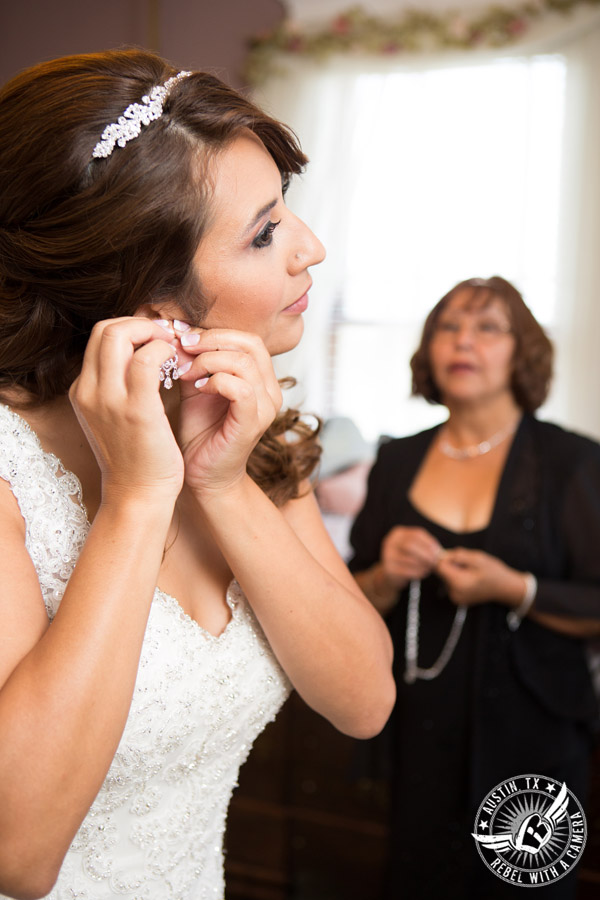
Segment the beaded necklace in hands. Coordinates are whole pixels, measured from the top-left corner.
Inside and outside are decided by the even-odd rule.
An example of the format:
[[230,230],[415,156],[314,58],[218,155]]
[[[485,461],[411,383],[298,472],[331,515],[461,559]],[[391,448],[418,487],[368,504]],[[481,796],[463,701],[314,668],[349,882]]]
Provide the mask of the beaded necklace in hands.
[[462,632],[467,613],[467,606],[458,607],[456,611],[449,635],[436,662],[429,668],[420,668],[417,663],[419,626],[419,611],[421,595],[421,583],[419,579],[410,581],[405,643],[405,666],[404,681],[408,684],[414,683],[417,679],[426,680],[431,680],[437,677],[447,665],[451,658]]

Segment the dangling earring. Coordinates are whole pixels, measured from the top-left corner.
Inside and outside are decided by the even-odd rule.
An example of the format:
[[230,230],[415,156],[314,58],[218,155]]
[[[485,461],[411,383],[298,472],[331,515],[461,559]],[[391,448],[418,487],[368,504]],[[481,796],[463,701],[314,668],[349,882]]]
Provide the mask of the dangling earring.
[[174,356],[165,361],[160,367],[159,378],[166,390],[170,390],[173,386],[173,382],[179,378],[178,361],[178,356],[176,351]]

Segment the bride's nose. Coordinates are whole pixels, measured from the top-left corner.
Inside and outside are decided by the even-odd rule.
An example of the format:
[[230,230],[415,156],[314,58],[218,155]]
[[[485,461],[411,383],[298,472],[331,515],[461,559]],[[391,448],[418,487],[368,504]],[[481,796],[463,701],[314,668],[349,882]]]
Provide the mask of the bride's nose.
[[324,246],[308,226],[299,221],[299,225],[301,226],[297,241],[295,241],[291,249],[290,266],[291,271],[295,273],[316,264],[322,262],[325,257],[326,253]]

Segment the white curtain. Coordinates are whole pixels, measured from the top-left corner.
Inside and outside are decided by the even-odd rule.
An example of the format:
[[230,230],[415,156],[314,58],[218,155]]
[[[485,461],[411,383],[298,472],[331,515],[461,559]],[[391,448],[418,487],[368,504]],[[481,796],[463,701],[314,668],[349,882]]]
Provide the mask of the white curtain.
[[[349,200],[361,148],[355,142],[368,142],[374,136],[355,133],[352,110],[358,75],[367,72],[414,71],[454,64],[461,66],[496,60],[500,54],[473,51],[463,54],[384,61],[340,57],[322,65],[297,62],[283,75],[273,78],[256,94],[260,103],[294,128],[311,160],[307,173],[290,191],[289,204],[313,229],[328,247],[328,260],[315,271],[309,311],[305,315],[305,337],[297,349],[278,361],[279,374],[294,374],[301,388],[290,400],[321,414],[331,410],[325,387],[332,382],[326,369],[332,358],[330,321],[335,312],[344,278]],[[565,122],[562,154],[561,215],[558,268],[558,308],[552,335],[557,349],[557,370],[552,396],[543,411],[544,417],[600,438],[600,360],[596,348],[600,334],[600,298],[596,297],[600,283],[600,95],[600,17],[596,13],[575,21],[517,51],[519,55],[549,52],[559,53],[567,59]],[[368,378],[368,373],[357,371],[357,378]]]
[[287,78],[272,80],[258,100],[278,118],[291,125],[300,138],[302,146],[311,161],[306,173],[291,184],[287,200],[292,210],[306,222],[325,244],[328,259],[313,272],[314,284],[310,294],[310,307],[304,317],[305,334],[298,348],[277,361],[279,375],[292,374],[298,381],[298,393],[293,402],[321,415],[327,406],[324,390],[329,380],[327,370],[330,354],[328,344],[330,333],[329,326],[334,306],[339,294],[345,249],[348,202],[348,188],[352,178],[350,158],[345,152],[344,143],[352,131],[354,79],[345,72],[299,67]]
[[557,367],[553,392],[547,412],[557,420],[600,439],[600,22],[586,34],[565,44],[561,51],[567,58],[566,113],[563,150],[563,201],[561,223],[559,269],[559,301],[555,339],[557,350]]

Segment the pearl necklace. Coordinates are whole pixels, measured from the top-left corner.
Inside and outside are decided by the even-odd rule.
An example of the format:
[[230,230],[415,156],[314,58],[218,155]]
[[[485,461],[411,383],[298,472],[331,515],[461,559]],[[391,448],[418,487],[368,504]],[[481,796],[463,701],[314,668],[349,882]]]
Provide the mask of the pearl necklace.
[[421,594],[421,582],[417,580],[410,581],[405,644],[405,668],[404,681],[410,685],[418,679],[431,680],[437,677],[443,670],[451,658],[462,632],[467,613],[467,606],[457,608],[451,629],[440,655],[434,665],[428,668],[422,668],[417,665],[419,624],[419,610]]
[[516,431],[518,423],[514,423],[504,428],[497,432],[488,439],[476,444],[462,448],[458,448],[452,445],[444,438],[440,439],[439,446],[442,453],[448,457],[457,460],[472,459],[489,452]]

